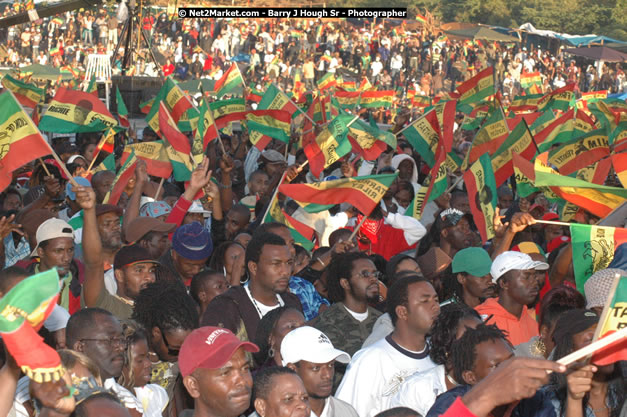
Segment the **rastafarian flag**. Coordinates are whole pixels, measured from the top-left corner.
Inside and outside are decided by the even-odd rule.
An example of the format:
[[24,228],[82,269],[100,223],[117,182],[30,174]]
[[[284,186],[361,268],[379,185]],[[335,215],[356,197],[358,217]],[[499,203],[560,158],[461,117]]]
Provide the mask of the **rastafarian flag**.
[[468,189],[469,201],[474,220],[484,243],[495,236],[493,222],[494,215],[497,204],[497,187],[489,155],[483,154],[464,174],[464,181]]

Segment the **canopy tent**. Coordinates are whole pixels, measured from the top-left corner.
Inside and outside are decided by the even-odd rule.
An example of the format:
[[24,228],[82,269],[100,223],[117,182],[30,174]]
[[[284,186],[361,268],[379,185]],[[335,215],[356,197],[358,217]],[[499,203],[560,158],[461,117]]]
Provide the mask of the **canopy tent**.
[[627,43],[608,43],[603,46],[605,46],[611,48],[620,52],[625,53],[627,54]]
[[506,42],[519,42],[519,39],[505,34],[503,34],[486,27],[478,26],[477,27],[457,30],[446,30],[445,32],[448,36],[466,39],[491,41]]
[[604,36],[600,36],[592,34],[584,35],[573,35],[546,30],[538,30],[530,23],[525,23],[519,27],[519,29],[532,34],[545,37],[554,38],[571,45],[577,47],[599,44],[615,43],[620,44],[625,44],[627,43]]
[[600,60],[608,62],[627,62],[627,54],[621,52],[611,48],[604,46],[598,46],[594,47],[585,47],[565,49],[564,52],[579,56],[581,56],[596,60]]
[[46,80],[55,81],[60,78],[62,80],[69,80],[73,79],[72,74],[68,73],[61,72],[59,68],[57,68],[45,65],[34,64],[23,67],[15,69],[20,73],[27,75],[31,75],[31,79]]

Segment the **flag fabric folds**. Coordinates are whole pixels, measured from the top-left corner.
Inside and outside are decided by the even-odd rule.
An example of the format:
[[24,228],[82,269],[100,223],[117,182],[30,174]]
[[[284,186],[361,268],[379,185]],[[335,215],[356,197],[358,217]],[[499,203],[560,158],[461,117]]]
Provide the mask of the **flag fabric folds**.
[[103,102],[93,95],[86,92],[59,88],[44,114],[42,116],[38,127],[44,132],[65,133],[98,132],[118,125],[117,121],[108,110]]
[[123,165],[122,165],[115,178],[110,191],[108,192],[103,200],[103,204],[108,204],[117,205],[120,197],[134,173],[137,163],[137,159],[133,151],[131,153]]
[[128,128],[130,127],[128,116],[128,111],[120,92],[119,87],[116,87],[116,98],[118,117],[120,126]]
[[495,236],[494,232],[493,219],[497,203],[497,187],[490,157],[486,154],[482,154],[476,162],[472,164],[469,170],[464,173],[464,181],[467,187],[470,206],[474,220],[484,243]]
[[219,99],[223,96],[229,93],[236,87],[245,83],[239,69],[238,65],[236,63],[232,63],[228,70],[227,70],[219,80],[217,80],[214,86],[215,95]]
[[191,146],[187,137],[178,130],[171,115],[162,101],[159,105],[159,123],[164,139],[164,144],[166,152],[172,164],[175,181],[189,181],[193,167],[191,157]]
[[165,146],[162,140],[157,141],[143,142],[127,145],[124,149],[121,160],[122,165],[133,152],[137,158],[146,162],[147,172],[149,175],[168,179],[172,173],[173,168]]
[[18,80],[7,74],[1,79],[2,86],[8,90],[12,91],[17,100],[24,106],[34,108],[40,101],[44,94],[44,89],[36,87],[35,85]]

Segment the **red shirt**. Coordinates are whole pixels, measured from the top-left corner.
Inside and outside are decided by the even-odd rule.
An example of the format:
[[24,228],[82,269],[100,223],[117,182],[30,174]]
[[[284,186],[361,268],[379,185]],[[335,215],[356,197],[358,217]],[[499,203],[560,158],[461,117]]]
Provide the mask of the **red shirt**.
[[163,68],[164,76],[166,76],[171,75],[174,71],[175,68],[173,64],[168,64],[170,65],[164,65]]

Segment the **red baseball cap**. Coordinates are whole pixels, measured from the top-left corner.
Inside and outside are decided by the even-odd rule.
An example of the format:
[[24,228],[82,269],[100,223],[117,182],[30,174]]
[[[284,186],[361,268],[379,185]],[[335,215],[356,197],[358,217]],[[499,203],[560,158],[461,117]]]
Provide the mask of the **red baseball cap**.
[[559,220],[559,216],[557,213],[553,212],[547,212],[543,215],[542,220],[548,221],[555,220]]
[[199,368],[206,369],[219,369],[227,362],[240,347],[249,352],[258,352],[259,348],[254,343],[241,341],[229,330],[224,328],[207,326],[196,329],[186,337],[180,350],[178,362],[181,374],[184,377],[191,374],[195,370]]

